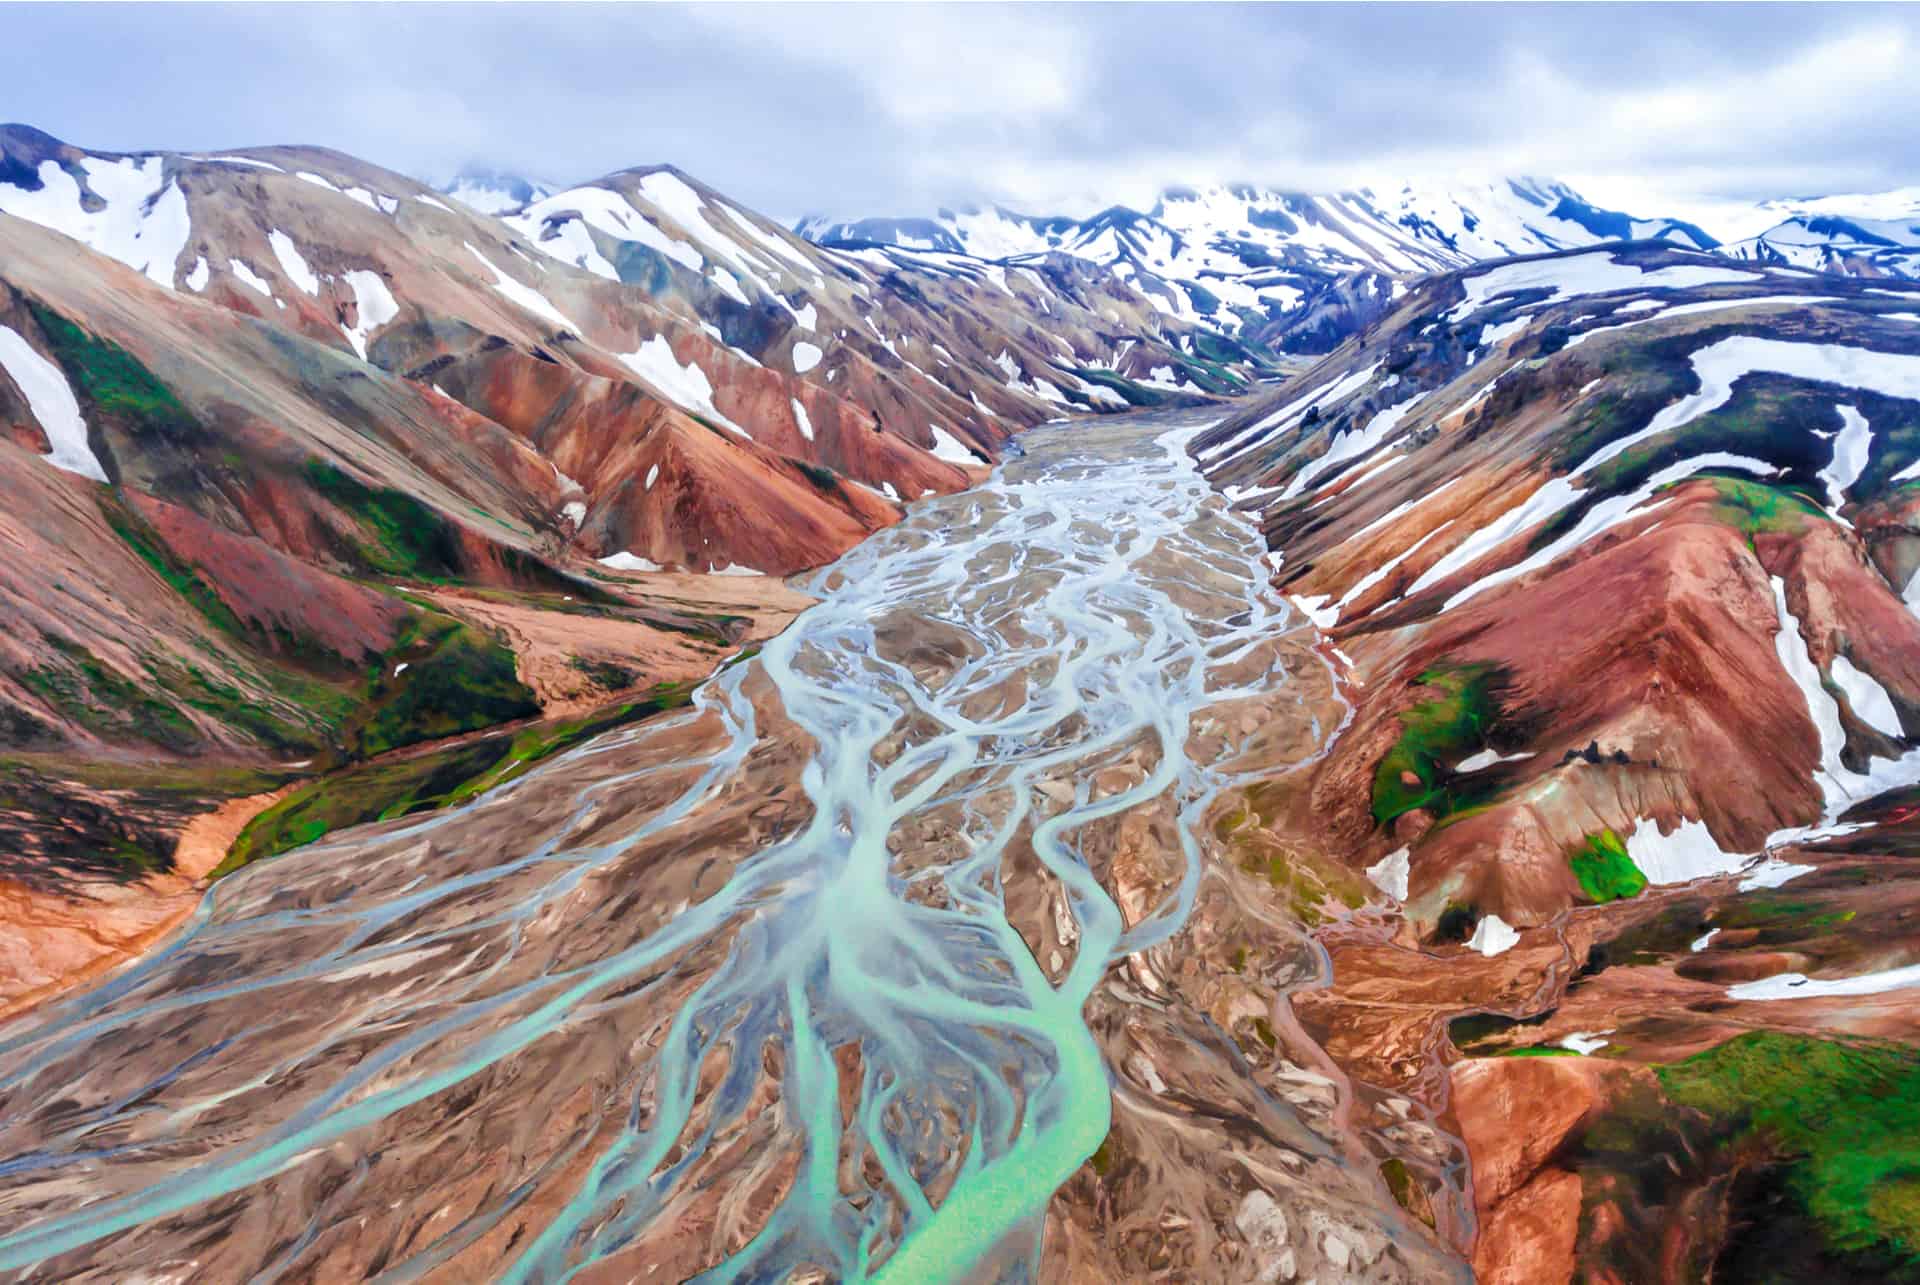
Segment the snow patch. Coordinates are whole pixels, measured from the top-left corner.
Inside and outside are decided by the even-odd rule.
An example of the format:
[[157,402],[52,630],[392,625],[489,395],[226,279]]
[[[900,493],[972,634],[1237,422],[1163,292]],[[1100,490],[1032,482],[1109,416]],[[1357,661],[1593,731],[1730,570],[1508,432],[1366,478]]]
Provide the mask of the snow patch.
[[284,276],[294,285],[308,295],[318,297],[320,281],[299,251],[297,246],[287,234],[275,229],[268,233],[269,245],[277,260]]
[[601,564],[617,570],[637,572],[658,572],[664,570],[662,565],[627,551],[624,551],[599,559]]
[[791,404],[797,429],[806,440],[810,442],[814,440],[814,431],[805,408],[799,399],[791,399]]
[[643,343],[634,352],[620,355],[622,360],[641,377],[680,407],[711,418],[740,436],[750,438],[750,434],[716,409],[712,401],[713,385],[697,361],[690,361],[683,366],[675,357],[670,343],[664,335],[656,335]]
[[804,341],[794,343],[792,351],[792,363],[796,374],[805,374],[818,366],[824,355],[823,351],[815,345]]
[[54,160],[43,160],[38,169],[38,191],[0,182],[0,211],[60,232],[144,274],[163,288],[173,289],[177,258],[184,252],[191,235],[191,217],[184,193],[165,177],[163,158],[106,160],[89,156],[79,159],[89,190],[103,202],[100,210],[83,209],[81,184]]
[[1496,914],[1491,914],[1481,919],[1467,945],[1484,956],[1490,957],[1503,953],[1518,943],[1521,935]]
[[88,442],[87,430],[78,402],[60,366],[32,348],[22,335],[8,327],[0,326],[0,365],[26,398],[31,412],[49,441],[50,451],[44,458],[55,467],[101,482],[109,480]]
[[1384,893],[1398,901],[1404,902],[1408,896],[1410,873],[1410,848],[1403,846],[1366,869],[1369,880]]
[[367,360],[367,342],[373,332],[393,320],[398,314],[398,305],[381,276],[375,272],[364,270],[354,270],[344,273],[344,279],[355,295],[357,324],[350,328],[344,325],[340,327],[361,360]]
[[496,277],[490,284],[491,288],[524,310],[552,323],[557,327],[570,330],[574,329],[571,322],[542,294],[510,277],[490,261],[470,243],[463,243],[466,249]]

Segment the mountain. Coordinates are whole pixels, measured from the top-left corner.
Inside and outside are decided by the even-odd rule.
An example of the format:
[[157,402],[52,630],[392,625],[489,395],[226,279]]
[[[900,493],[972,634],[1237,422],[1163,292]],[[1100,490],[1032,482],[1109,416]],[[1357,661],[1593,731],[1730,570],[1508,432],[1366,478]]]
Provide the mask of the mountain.
[[1875,194],[1841,195],[1763,203],[1760,208],[1783,216],[1778,224],[1753,237],[1724,246],[1723,252],[1733,257],[1860,276],[1920,277],[1920,188],[1903,188]]
[[1622,240],[1662,239],[1692,250],[1712,248],[1715,240],[1693,225],[1670,219],[1644,220],[1597,208],[1563,184],[1534,178],[1438,187],[1408,183],[1319,195],[1241,185],[1168,189],[1149,212],[1114,206],[1088,219],[1035,218],[998,208],[941,211],[934,219],[801,220],[795,231],[829,245],[889,245],[1012,262],[1034,255],[1065,254],[1100,265],[1173,317],[1280,352],[1323,353],[1358,326],[1383,313],[1396,294],[1396,281],[1481,260]]
[[[1879,1122],[1886,1093],[1910,1105],[1911,1069],[1916,1022],[1908,991],[1920,954],[1912,929],[1920,772],[1920,293],[1643,244],[1512,260],[1442,274],[1414,287],[1364,335],[1196,438],[1193,452],[1230,501],[1264,530],[1277,583],[1316,621],[1354,712],[1304,787],[1262,786],[1276,844],[1342,856],[1396,911],[1388,926],[1330,934],[1331,983],[1294,1004],[1347,1074],[1449,1114],[1472,1159],[1481,1280],[1656,1279],[1675,1262],[1702,1278],[1805,1277],[1889,1278],[1911,1252],[1912,1219],[1882,1202],[1847,1213],[1821,1195],[1839,1167],[1914,1145]],[[1810,1152],[1799,1115],[1830,1132]],[[1754,1233],[1777,1216],[1791,1235]]]
[[507,172],[472,165],[461,170],[452,180],[437,190],[479,212],[496,216],[512,212],[552,194],[554,185]]
[[[108,959],[103,943],[143,941],[165,896],[132,892],[174,868],[188,829],[214,802],[254,800],[410,755],[531,719],[575,718],[605,700],[702,677],[730,652],[780,625],[800,601],[771,578],[831,560],[923,496],[967,487],[1025,426],[1065,413],[1208,401],[1244,387],[1267,368],[1238,346],[1165,316],[1107,275],[1068,257],[1007,269],[949,256],[827,250],[804,241],[673,169],[636,170],[542,197],[503,222],[394,172],[324,148],[271,147],[207,154],[90,152],[24,126],[0,127],[0,467],[10,504],[0,527],[12,573],[0,586],[0,733],[1,841],[49,928],[41,956],[0,958],[0,1004],[34,989],[48,959]],[[63,899],[105,878],[120,900],[80,912]]]

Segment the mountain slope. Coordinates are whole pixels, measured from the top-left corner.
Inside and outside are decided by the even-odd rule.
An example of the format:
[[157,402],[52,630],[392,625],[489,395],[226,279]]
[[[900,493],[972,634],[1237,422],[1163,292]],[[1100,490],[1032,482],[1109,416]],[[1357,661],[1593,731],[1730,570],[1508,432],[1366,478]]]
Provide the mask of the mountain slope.
[[[1907,920],[1920,889],[1910,870],[1920,758],[1920,630],[1912,598],[1920,547],[1920,338],[1913,302],[1856,282],[1640,245],[1505,262],[1446,274],[1410,291],[1389,316],[1278,392],[1238,411],[1195,442],[1202,466],[1267,533],[1278,580],[1320,627],[1355,709],[1308,788],[1263,800],[1279,840],[1342,857],[1378,887],[1389,927],[1331,934],[1332,986],[1296,1002],[1302,1021],[1354,1075],[1449,1112],[1473,1155],[1482,1279],[1654,1278],[1673,1261],[1729,1272],[1765,1202],[1742,1172],[1788,1182],[1795,1153],[1760,1139],[1742,1151],[1729,1114],[1676,1067],[1736,1068],[1787,1032],[1812,1035],[1791,1064],[1827,1068],[1853,1037],[1920,1038],[1905,980],[1920,962]],[[1797,1206],[1784,1262],[1874,1277],[1913,1243],[1910,1217],[1879,1204],[1844,1235],[1828,1213]],[[1857,1102],[1814,1098],[1836,1137],[1855,1138]],[[1512,1052],[1607,1059],[1595,1067],[1531,1071]],[[1797,1093],[1851,1092],[1840,1070]]]
[[1676,220],[1643,220],[1596,208],[1563,184],[1529,178],[1442,188],[1407,184],[1316,195],[1245,186],[1169,189],[1147,213],[1116,206],[1086,220],[1034,218],[997,209],[940,212],[935,219],[802,220],[797,231],[824,244],[887,244],[1004,260],[1062,252],[1097,264],[1138,290],[1171,316],[1280,351],[1322,352],[1385,309],[1399,280],[1480,260],[1621,240],[1664,239],[1690,249],[1715,245],[1704,231]]
[[1726,245],[1722,251],[1733,257],[1867,277],[1887,276],[1911,279],[1920,276],[1920,188],[1904,188],[1877,194],[1841,195],[1764,203],[1761,208],[1784,215],[1780,223],[1753,237]]

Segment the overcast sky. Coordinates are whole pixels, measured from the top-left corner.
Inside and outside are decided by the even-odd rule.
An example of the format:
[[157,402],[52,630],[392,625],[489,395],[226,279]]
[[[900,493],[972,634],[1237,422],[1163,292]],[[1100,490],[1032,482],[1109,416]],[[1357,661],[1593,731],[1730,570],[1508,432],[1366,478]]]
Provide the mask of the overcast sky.
[[1149,204],[1163,185],[1236,179],[1306,189],[1407,176],[1530,173],[1565,177],[1597,201],[1644,214],[1692,214],[1730,236],[1720,201],[1888,188],[1920,182],[1920,77],[1915,72],[1920,10],[1875,6],[1071,6],[360,6],[7,6],[0,14],[0,118],[28,122],[79,145],[111,150],[216,148],[289,142],[322,143],[431,180],[477,162],[563,182],[666,160],[774,216],[910,213],[988,199],[1036,212],[1083,213],[1109,203]]

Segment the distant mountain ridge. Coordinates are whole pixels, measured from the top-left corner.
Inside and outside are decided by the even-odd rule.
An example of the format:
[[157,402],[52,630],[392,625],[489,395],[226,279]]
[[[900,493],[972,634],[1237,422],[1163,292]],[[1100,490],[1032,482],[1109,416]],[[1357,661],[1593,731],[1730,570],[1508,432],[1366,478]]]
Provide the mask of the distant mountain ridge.
[[1395,293],[1394,281],[1495,258],[1571,249],[1612,241],[1663,240],[1684,249],[1713,250],[1719,242],[1694,224],[1672,218],[1644,219],[1594,205],[1564,183],[1536,177],[1438,186],[1407,183],[1319,195],[1239,184],[1168,188],[1148,212],[1116,205],[1085,219],[1029,216],[997,207],[939,211],[933,218],[802,219],[794,231],[819,243],[844,246],[884,245],[1005,261],[1051,252],[1097,263],[1176,318],[1281,351],[1322,352],[1382,312]]
[[1760,208],[1782,214],[1782,221],[1760,234],[1724,247],[1724,252],[1736,257],[1809,269],[1865,276],[1920,277],[1920,187],[1906,187],[1878,193],[1842,194],[1764,202]]

